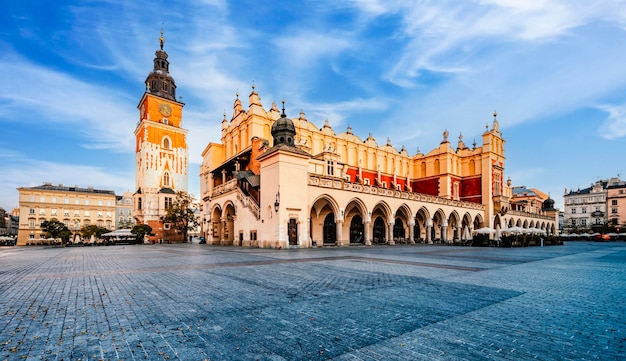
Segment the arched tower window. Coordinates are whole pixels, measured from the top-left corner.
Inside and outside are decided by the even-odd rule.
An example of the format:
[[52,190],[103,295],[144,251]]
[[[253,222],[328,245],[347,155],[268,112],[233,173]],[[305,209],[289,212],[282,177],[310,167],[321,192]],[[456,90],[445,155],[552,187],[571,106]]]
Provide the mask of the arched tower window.
[[163,175],[163,186],[169,187],[170,185],[170,177],[169,172],[165,172]]
[[170,149],[171,145],[170,140],[168,137],[164,137],[162,143],[162,148],[165,149]]

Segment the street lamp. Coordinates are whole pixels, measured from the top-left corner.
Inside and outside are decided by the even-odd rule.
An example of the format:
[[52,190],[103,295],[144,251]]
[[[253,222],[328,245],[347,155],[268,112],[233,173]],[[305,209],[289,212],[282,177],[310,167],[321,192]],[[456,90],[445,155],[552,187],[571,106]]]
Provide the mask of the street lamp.
[[276,213],[278,212],[280,204],[280,196],[279,192],[277,192],[276,197],[276,199],[274,203],[274,209]]

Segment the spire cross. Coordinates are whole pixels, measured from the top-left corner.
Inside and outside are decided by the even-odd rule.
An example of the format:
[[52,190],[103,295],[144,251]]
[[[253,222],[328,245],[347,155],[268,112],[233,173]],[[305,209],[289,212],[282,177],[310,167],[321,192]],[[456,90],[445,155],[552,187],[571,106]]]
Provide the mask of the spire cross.
[[286,117],[285,110],[285,101],[286,100],[282,99],[282,112],[281,116],[284,117]]
[[163,50],[164,43],[164,39],[163,32],[164,34],[163,27],[163,23],[161,29],[160,34],[161,34],[159,38],[160,44],[160,49]]

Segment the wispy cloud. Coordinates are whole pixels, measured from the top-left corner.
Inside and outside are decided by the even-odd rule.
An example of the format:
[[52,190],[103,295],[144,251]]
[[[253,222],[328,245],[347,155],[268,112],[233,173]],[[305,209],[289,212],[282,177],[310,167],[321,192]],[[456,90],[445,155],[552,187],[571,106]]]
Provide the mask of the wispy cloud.
[[[126,95],[113,89],[89,84],[74,78],[70,75],[52,70],[29,62],[12,53],[0,59],[0,67],[13,77],[11,82],[0,82],[0,109],[5,115],[0,119],[5,122],[18,121],[22,123],[42,124],[40,122],[50,122],[69,126],[78,125],[85,136],[85,144],[115,151],[132,151],[132,138],[126,135],[132,134],[134,123],[128,120],[136,119],[137,115],[133,111],[135,104]],[[111,126],[113,121],[115,126]]]
[[598,130],[598,134],[602,137],[610,140],[620,138],[626,136],[626,104],[622,104],[618,105],[604,105],[597,107],[609,114],[608,117]]

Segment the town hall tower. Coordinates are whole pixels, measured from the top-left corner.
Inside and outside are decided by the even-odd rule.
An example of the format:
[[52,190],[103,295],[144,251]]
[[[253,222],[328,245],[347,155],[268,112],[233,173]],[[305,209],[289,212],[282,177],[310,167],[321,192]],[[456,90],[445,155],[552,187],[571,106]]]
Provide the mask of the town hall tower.
[[176,99],[176,84],[169,72],[168,54],[163,50],[164,42],[163,32],[161,30],[160,47],[155,54],[153,71],[149,73],[145,81],[146,89],[137,107],[139,111],[139,120],[135,129],[136,145],[136,182],[134,215],[138,223],[150,225],[154,231],[150,241],[181,241],[169,224],[162,224],[160,219],[167,214],[167,209],[172,206],[178,191],[188,192],[188,161],[187,130],[182,128],[182,110],[184,103]]

